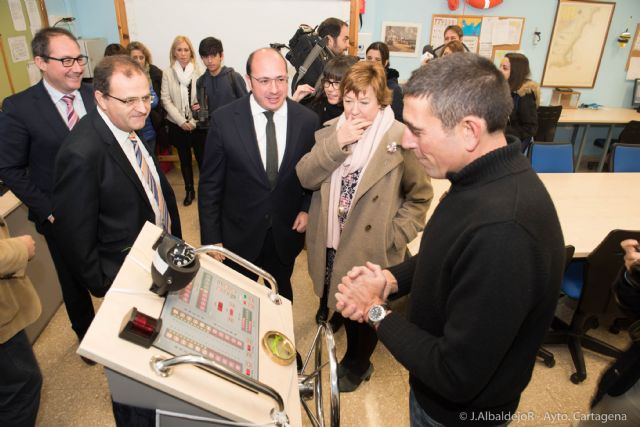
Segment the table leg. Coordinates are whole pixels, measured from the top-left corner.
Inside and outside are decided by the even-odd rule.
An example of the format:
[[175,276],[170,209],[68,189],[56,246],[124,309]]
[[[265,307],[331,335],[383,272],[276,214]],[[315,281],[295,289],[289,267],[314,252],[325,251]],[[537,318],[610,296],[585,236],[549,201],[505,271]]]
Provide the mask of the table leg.
[[598,172],[602,172],[603,167],[609,148],[611,142],[614,126],[615,125],[611,124],[609,130],[606,141],[603,148],[603,152],[598,166]]
[[578,154],[574,167],[574,171],[577,171],[581,161],[589,129],[590,129],[590,124],[586,124],[584,131],[579,148],[578,153]]

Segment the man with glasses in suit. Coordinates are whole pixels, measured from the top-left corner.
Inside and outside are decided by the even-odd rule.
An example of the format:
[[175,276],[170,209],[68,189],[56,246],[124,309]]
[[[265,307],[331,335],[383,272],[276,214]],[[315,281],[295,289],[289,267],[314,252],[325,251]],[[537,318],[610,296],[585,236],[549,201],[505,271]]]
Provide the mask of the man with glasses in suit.
[[265,48],[253,52],[246,62],[247,79],[252,90],[251,94],[216,110],[212,117],[200,179],[199,212],[202,244],[220,244],[271,273],[277,281],[282,295],[292,301],[293,296],[290,279],[295,259],[303,247],[311,194],[303,189],[296,174],[295,167],[300,158],[310,150],[314,143],[314,132],[319,126],[318,118],[312,111],[287,98],[287,68],[285,59],[274,49]]
[[42,73],[41,82],[4,100],[0,122],[0,177],[12,191],[29,209],[29,219],[34,222],[36,230],[44,235],[56,268],[66,308],[73,330],[81,341],[95,315],[89,291],[71,276],[60,255],[60,242],[53,236],[52,229],[56,219],[52,207],[52,189],[54,160],[62,142],[71,130],[86,113],[95,109],[94,97],[90,86],[82,83],[82,78],[88,58],[82,54],[76,39],[69,31],[59,28],[44,28],[35,34],[31,44],[35,63]]

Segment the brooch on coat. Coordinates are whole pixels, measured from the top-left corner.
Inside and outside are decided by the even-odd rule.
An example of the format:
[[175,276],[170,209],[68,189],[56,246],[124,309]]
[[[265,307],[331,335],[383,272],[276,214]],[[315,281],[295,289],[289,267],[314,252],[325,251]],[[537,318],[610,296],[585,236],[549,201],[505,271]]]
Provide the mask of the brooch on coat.
[[396,152],[398,148],[398,144],[396,142],[392,142],[386,146],[387,152],[390,153],[394,153]]

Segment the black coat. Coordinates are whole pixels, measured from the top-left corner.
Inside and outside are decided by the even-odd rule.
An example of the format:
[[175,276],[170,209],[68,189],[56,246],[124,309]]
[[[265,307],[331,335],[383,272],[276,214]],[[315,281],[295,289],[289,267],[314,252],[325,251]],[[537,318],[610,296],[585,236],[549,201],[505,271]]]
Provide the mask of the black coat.
[[[55,221],[53,228],[55,237],[60,243],[62,254],[72,274],[86,286],[94,296],[103,296],[109,288],[128,252],[146,221],[155,223],[155,215],[141,181],[109,128],[98,112],[94,110],[81,119],[74,129],[65,140],[56,158],[53,191],[53,202]],[[171,219],[172,234],[181,237],[180,221],[173,191],[154,157],[154,164],[159,177],[162,191]]]
[[[42,81],[19,93],[4,99],[3,112],[0,116],[0,177],[12,191],[29,209],[29,219],[34,222],[38,231],[42,232],[42,226],[52,212],[52,203],[51,198],[55,158],[69,130],[65,121],[51,99]],[[94,94],[91,86],[83,84],[79,90],[87,113],[95,110]]]
[[523,146],[528,146],[537,131],[538,126],[537,109],[537,104],[539,101],[539,90],[537,84],[528,80],[516,91],[512,93],[513,105],[513,109],[510,115],[505,134],[515,136],[522,142]]
[[276,187],[272,191],[259,152],[250,106],[250,96],[246,96],[213,112],[199,183],[199,213],[202,244],[223,243],[226,248],[253,262],[260,252],[268,230],[272,228],[276,248],[279,258],[285,263],[293,263],[304,244],[304,234],[291,229],[299,212],[308,210],[311,194],[303,189],[297,176],[295,168],[299,160],[310,150],[314,143],[314,134],[320,125],[317,116],[307,108],[291,100],[286,100],[288,113],[286,149],[279,169]]

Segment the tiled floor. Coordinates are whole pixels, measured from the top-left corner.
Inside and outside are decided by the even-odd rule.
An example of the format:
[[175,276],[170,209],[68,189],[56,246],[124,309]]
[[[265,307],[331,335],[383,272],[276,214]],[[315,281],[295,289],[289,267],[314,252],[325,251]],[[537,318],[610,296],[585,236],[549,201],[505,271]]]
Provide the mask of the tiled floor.
[[[44,376],[44,384],[37,426],[83,427],[90,426],[114,426],[107,383],[101,366],[86,366],[75,353],[77,343],[71,330],[63,307],[61,307],[35,344],[34,348]],[[564,346],[550,346],[550,350],[555,354],[557,363],[551,370],[540,362],[536,363],[532,379],[524,393],[518,411],[523,420],[512,425],[535,426],[569,426],[575,415],[585,414],[600,373],[611,360],[587,351],[585,356],[589,376],[582,384],[573,385],[568,378],[573,371],[570,355]],[[367,426],[398,427],[408,426],[408,374],[380,344],[371,360],[376,369],[373,378],[354,393],[341,395],[341,425],[345,427]],[[295,330],[298,347],[304,351],[309,346],[315,332],[314,317],[318,299],[312,292],[306,269],[306,251],[297,260],[293,279],[296,302],[294,309]],[[199,245],[197,203],[185,208],[180,204],[183,236],[190,244]],[[601,328],[593,332],[597,336],[620,347],[626,346],[625,334],[612,335]],[[185,196],[180,175],[173,171],[168,174],[179,201]],[[345,336],[343,329],[336,334],[339,357],[344,350]],[[303,414],[305,426],[309,424]]]

